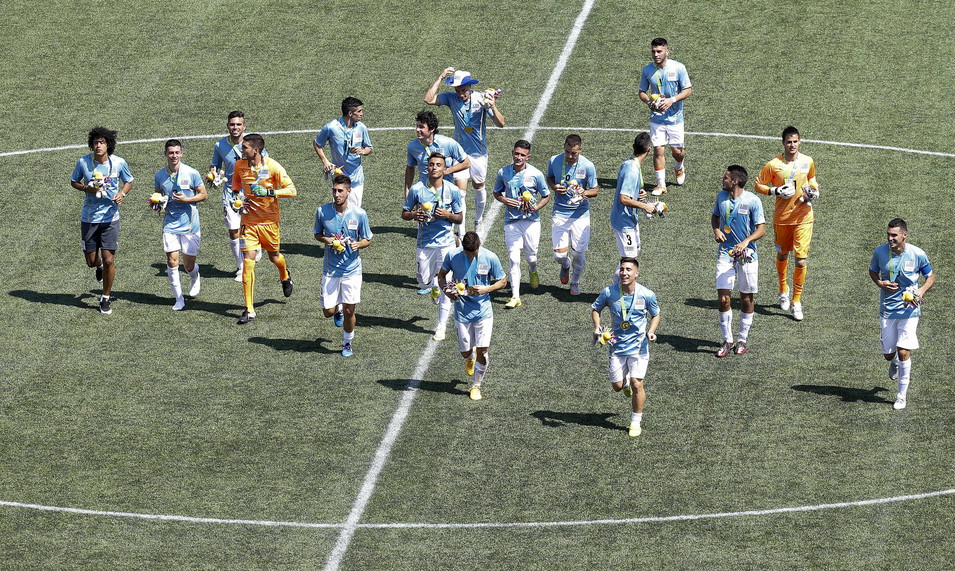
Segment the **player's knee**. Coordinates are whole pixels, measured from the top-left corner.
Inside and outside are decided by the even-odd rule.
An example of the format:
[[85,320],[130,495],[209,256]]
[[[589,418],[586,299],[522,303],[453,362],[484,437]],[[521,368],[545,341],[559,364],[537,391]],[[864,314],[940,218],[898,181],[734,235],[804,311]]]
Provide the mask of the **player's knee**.
[[807,266],[807,258],[798,258],[798,256],[795,260],[795,266],[799,268],[806,268]]
[[355,308],[356,310],[355,304],[343,304],[342,309],[343,313],[346,318],[349,318],[355,315]]
[[328,318],[333,316],[336,311],[336,310],[335,306],[331,308],[323,308],[323,313],[324,317]]

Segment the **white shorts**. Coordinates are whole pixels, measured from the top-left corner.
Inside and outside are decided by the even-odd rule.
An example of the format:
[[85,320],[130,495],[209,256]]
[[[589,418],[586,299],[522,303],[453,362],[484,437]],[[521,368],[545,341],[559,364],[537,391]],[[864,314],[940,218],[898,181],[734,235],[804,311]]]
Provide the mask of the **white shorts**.
[[618,253],[621,257],[632,257],[636,258],[639,254],[641,249],[640,233],[639,226],[621,231],[619,230],[614,230],[617,245]]
[[198,255],[201,239],[201,233],[189,234],[176,234],[164,232],[162,235],[163,247],[165,253],[180,251],[185,255],[194,256]]
[[361,204],[363,196],[363,190],[364,184],[360,185],[352,185],[348,201],[348,204],[355,207],[361,207]]
[[716,288],[728,290],[738,289],[740,293],[755,294],[758,290],[758,259],[744,264],[736,263],[728,257],[720,256],[717,261],[716,276]]
[[493,315],[485,319],[476,322],[464,323],[456,322],[459,352],[467,352],[476,347],[488,348],[491,340],[493,325]]
[[322,283],[322,301],[324,309],[329,309],[335,307],[340,304],[356,304],[360,303],[360,297],[362,282],[362,274],[359,273],[351,276],[341,277],[327,276],[323,274]]
[[417,277],[419,288],[432,287],[435,278],[440,270],[445,257],[452,250],[453,246],[449,246],[432,248],[417,248],[416,252],[417,270]]
[[655,147],[668,146],[682,148],[684,145],[684,122],[669,125],[650,122],[650,130],[651,144]]
[[536,255],[538,251],[540,238],[541,224],[539,220],[519,220],[515,221],[504,223],[504,230],[506,249],[509,252],[516,250],[523,249],[525,256]]
[[468,170],[463,170],[453,174],[455,180],[466,179],[470,178],[473,184],[480,185],[484,184],[486,180],[488,160],[488,154],[483,155],[469,155],[470,166]]
[[914,350],[919,348],[916,330],[919,319],[918,317],[896,319],[880,317],[881,335],[881,344],[883,354],[888,354],[896,352],[897,348],[909,350]]
[[552,218],[552,242],[554,250],[563,249],[569,247],[573,250],[579,252],[587,251],[589,247],[591,228],[589,216],[577,218],[571,218],[556,216]]
[[234,211],[229,205],[223,205],[223,216],[226,227],[229,230],[238,230],[241,225],[241,213]]
[[629,378],[641,380],[645,378],[646,373],[649,361],[649,353],[641,355],[610,355],[608,371],[610,383],[623,383]]

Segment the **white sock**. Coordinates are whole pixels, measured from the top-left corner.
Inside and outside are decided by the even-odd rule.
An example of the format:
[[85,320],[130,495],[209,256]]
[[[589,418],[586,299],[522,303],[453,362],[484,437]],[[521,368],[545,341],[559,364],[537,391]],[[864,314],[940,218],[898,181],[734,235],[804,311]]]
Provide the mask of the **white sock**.
[[192,271],[188,271],[188,275],[190,276],[191,284],[189,295],[194,297],[197,296],[200,290],[200,280],[199,265],[200,264],[196,263]]
[[722,336],[725,342],[732,342],[731,327],[732,329],[732,310],[724,312],[719,312],[719,323]]
[[573,259],[572,263],[573,269],[572,276],[570,281],[575,284],[579,284],[580,278],[585,267],[586,263],[586,254],[582,251],[579,252],[575,250],[573,253]]
[[912,358],[911,357],[907,360],[903,361],[899,360],[899,368],[898,393],[905,399],[910,380]]
[[346,343],[350,343],[354,339],[355,333],[354,331],[350,332],[343,331],[343,342]]
[[742,313],[741,311],[738,336],[738,340],[742,342],[746,342],[754,317],[755,313]]
[[167,274],[175,299],[178,300],[183,297],[179,270],[178,266],[174,267],[167,266]]
[[489,366],[489,361],[486,356],[486,364],[482,364],[479,362],[475,362],[474,385],[480,386],[483,380],[487,370]]
[[661,186],[665,187],[666,185],[665,176],[666,178],[666,172],[665,168],[660,170],[655,170],[655,174],[657,186]]
[[635,424],[634,423],[638,426],[640,426],[642,419],[643,413],[632,412],[631,415],[631,424]]
[[678,171],[683,169],[683,161],[679,161],[674,163],[674,170]]
[[235,260],[237,268],[241,269],[243,266],[244,255],[241,249],[240,239],[230,239],[230,248]]
[[439,296],[439,307],[438,322],[439,324],[444,323],[446,326],[447,319],[451,309],[451,301],[444,293],[442,289],[441,292]]
[[475,221],[481,221],[486,208],[487,198],[487,192],[486,187],[479,189],[472,189],[474,193],[475,213],[474,217]]
[[509,251],[509,262],[510,283],[512,291],[512,297],[516,298],[520,298],[520,281],[522,277],[520,262],[520,249]]
[[537,271],[537,265],[538,259],[536,254],[526,258],[529,266],[529,271],[532,273]]

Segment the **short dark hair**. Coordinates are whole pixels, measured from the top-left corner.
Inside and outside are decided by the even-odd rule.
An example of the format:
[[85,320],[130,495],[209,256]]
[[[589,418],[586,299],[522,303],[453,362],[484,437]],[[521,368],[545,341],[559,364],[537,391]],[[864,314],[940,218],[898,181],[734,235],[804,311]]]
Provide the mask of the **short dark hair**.
[[343,117],[348,115],[349,112],[353,111],[358,108],[363,106],[363,102],[354,97],[349,96],[344,99],[341,104],[342,114]]
[[664,46],[668,47],[668,43],[666,39],[662,37],[658,37],[651,40],[650,45],[652,47]]
[[623,264],[626,263],[630,263],[634,265],[638,270],[639,268],[639,263],[637,259],[633,257],[629,257],[625,256],[626,257],[621,257],[618,266]]
[[899,228],[903,232],[907,232],[907,224],[903,219],[899,218],[895,218],[890,220],[888,224],[888,228]]
[[438,158],[444,160],[446,160],[447,157],[443,154],[437,151],[434,151],[429,155],[428,159],[429,163],[432,158]]
[[248,143],[250,147],[259,151],[263,150],[265,146],[265,142],[263,137],[259,134],[255,133],[245,135],[243,140]]
[[784,140],[788,137],[792,135],[801,136],[797,128],[789,124],[782,132],[782,140]]
[[572,147],[577,146],[582,146],[582,140],[580,136],[576,134],[569,134],[565,139],[565,145],[568,145]]
[[643,155],[649,151],[651,147],[651,139],[649,133],[641,132],[634,138],[633,145],[633,154],[637,156]]
[[351,180],[349,176],[344,174],[338,174],[333,177],[332,181],[333,185],[344,184],[351,188],[352,184]]
[[531,150],[531,144],[528,140],[520,139],[514,143],[514,149],[520,148],[525,149],[529,151]]
[[744,188],[748,180],[748,174],[745,168],[739,165],[731,165],[727,167],[727,170],[730,174],[731,179],[735,179],[737,181],[739,188]]
[[436,116],[432,111],[428,110],[422,110],[417,114],[416,118],[416,122],[424,124],[428,126],[429,130],[434,131],[438,130],[438,120]]
[[103,138],[107,145],[107,151],[108,155],[113,155],[117,143],[116,139],[117,131],[100,126],[92,128],[88,135],[88,147],[92,150],[95,139]]
[[481,244],[480,238],[477,232],[471,231],[467,231],[461,241],[463,249],[468,252],[474,252],[478,250]]
[[171,147],[175,147],[177,146],[181,148],[182,148],[182,142],[177,139],[170,139],[165,142],[165,144],[164,149],[167,150]]
[[230,120],[236,118],[245,118],[243,111],[239,110],[234,110],[228,114],[227,120]]

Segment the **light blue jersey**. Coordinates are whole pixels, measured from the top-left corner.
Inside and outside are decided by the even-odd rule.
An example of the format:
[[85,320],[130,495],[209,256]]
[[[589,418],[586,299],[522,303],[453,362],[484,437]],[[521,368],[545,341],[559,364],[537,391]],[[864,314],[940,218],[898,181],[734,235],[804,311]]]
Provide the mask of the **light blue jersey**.
[[[442,180],[442,186],[438,189],[432,188],[425,183],[417,183],[411,187],[403,207],[404,211],[412,211],[419,205],[431,203],[433,212],[440,208],[447,210],[455,214],[462,213],[462,201],[460,191],[455,184]],[[452,231],[452,223],[446,219],[435,217],[432,221],[419,225],[417,239],[417,248],[437,248],[449,246],[454,244],[454,235]]]
[[639,222],[639,216],[643,211],[635,207],[623,205],[620,201],[620,196],[626,196],[636,201],[643,186],[642,172],[640,163],[635,157],[623,162],[619,170],[613,203],[611,207],[610,220],[612,228],[618,231],[623,231],[636,228]]
[[[659,93],[663,97],[674,97],[682,91],[692,87],[685,66],[681,63],[668,58],[663,69],[658,68],[652,63],[646,65],[642,70],[639,87],[639,91],[650,94]],[[682,100],[674,103],[665,113],[650,111],[650,123],[673,125],[685,122],[683,111],[684,104]]]
[[448,107],[451,111],[455,127],[454,138],[462,147],[467,154],[473,156],[487,155],[486,138],[486,130],[487,118],[494,114],[492,109],[486,108],[478,102],[473,90],[467,102],[462,101],[455,91],[441,93],[437,96],[438,104]]
[[88,223],[107,223],[120,219],[118,206],[113,199],[125,183],[131,183],[134,179],[126,161],[117,155],[109,155],[106,163],[100,164],[95,161],[92,154],[88,154],[78,160],[71,177],[71,181],[88,185],[94,178],[94,172],[102,175],[104,196],[100,198],[91,193],[84,193],[84,202],[81,215],[81,221]]
[[[417,166],[419,173],[419,181],[426,184],[428,179],[427,167],[429,156],[434,152],[438,152],[446,157],[445,163],[447,168],[464,161],[468,157],[459,143],[447,136],[435,134],[432,143],[426,147],[416,138],[407,144],[407,166]],[[453,181],[454,174],[448,174],[443,178],[448,181]]]
[[[729,252],[756,230],[758,224],[765,224],[764,212],[762,203],[756,195],[749,191],[743,191],[738,199],[733,200],[728,191],[721,190],[718,194],[712,213],[715,216],[719,216],[719,227],[726,236],[726,241],[718,245],[718,257],[731,257]],[[757,258],[757,247],[755,241],[749,244],[747,249],[751,251],[753,261]]]
[[194,188],[201,188],[203,184],[202,177],[197,170],[184,164],[180,164],[177,173],[170,175],[165,167],[154,175],[154,189],[168,197],[163,220],[163,232],[175,234],[200,234],[200,222],[197,204],[178,202],[172,199],[172,195],[177,192],[181,192],[186,198],[192,198],[195,194]]
[[[229,140],[229,135],[219,140],[215,143],[211,162],[211,166],[215,167],[219,172],[224,172],[226,179],[222,186],[222,202],[224,206],[231,206],[233,200],[231,188],[235,162],[241,159],[241,151],[240,144],[231,144]],[[261,154],[263,158],[268,156],[268,152],[264,148]]]
[[[597,187],[597,176],[594,164],[581,154],[574,165],[566,165],[565,156],[561,153],[549,159],[547,177],[552,178],[558,185],[569,185],[575,180],[584,190]],[[567,218],[573,218],[590,217],[590,205],[589,200],[585,198],[576,203],[568,194],[555,193],[552,215]]]
[[[655,293],[640,284],[635,284],[635,292],[631,295],[621,295],[620,286],[615,284],[604,289],[592,305],[592,310],[599,312],[608,307],[612,316],[611,328],[616,338],[616,342],[609,346],[610,353],[617,355],[649,355],[649,342],[646,336],[648,321],[659,314],[659,307]],[[628,321],[629,327],[624,329],[622,324]]]
[[881,280],[889,280],[900,285],[896,291],[890,292],[880,288],[880,316],[885,318],[896,319],[919,317],[921,313],[921,305],[914,305],[903,301],[902,296],[905,291],[913,291],[919,287],[919,276],[926,277],[931,276],[933,270],[927,256],[923,250],[908,243],[901,255],[896,255],[892,252],[889,244],[885,243],[876,248],[870,262],[870,271],[878,273]]
[[[515,174],[513,164],[504,167],[499,170],[495,183],[494,194],[502,194],[507,198],[521,200],[521,195],[526,191],[530,192],[536,201],[549,195],[549,191],[544,174],[539,170],[528,163],[522,171]],[[512,222],[522,220],[540,221],[540,211],[535,211],[530,213],[508,206],[507,215],[505,222]]]
[[[505,276],[503,268],[496,254],[483,248],[479,248],[477,255],[473,260],[469,259],[463,248],[457,248],[446,256],[442,264],[442,269],[449,271],[448,279],[458,282],[462,281],[468,286],[488,286],[500,280]],[[454,304],[455,320],[460,323],[472,323],[486,319],[492,315],[492,308],[489,294],[481,295],[463,295]]]
[[[339,214],[332,203],[328,203],[318,208],[316,212],[313,234],[320,235],[331,238],[339,235],[343,238],[355,242],[365,239],[371,240],[373,236],[366,211],[359,207],[348,205],[343,213]],[[362,273],[362,264],[359,250],[353,250],[349,247],[339,254],[332,245],[325,245],[323,268],[323,275],[333,277],[346,277]]]
[[335,165],[342,168],[343,173],[349,177],[353,186],[360,186],[364,184],[364,178],[361,155],[350,152],[351,148],[373,148],[367,127],[360,121],[355,123],[350,129],[345,127],[345,119],[339,118],[326,124],[316,136],[314,141],[317,146],[323,147],[328,143],[331,151],[331,162]]

